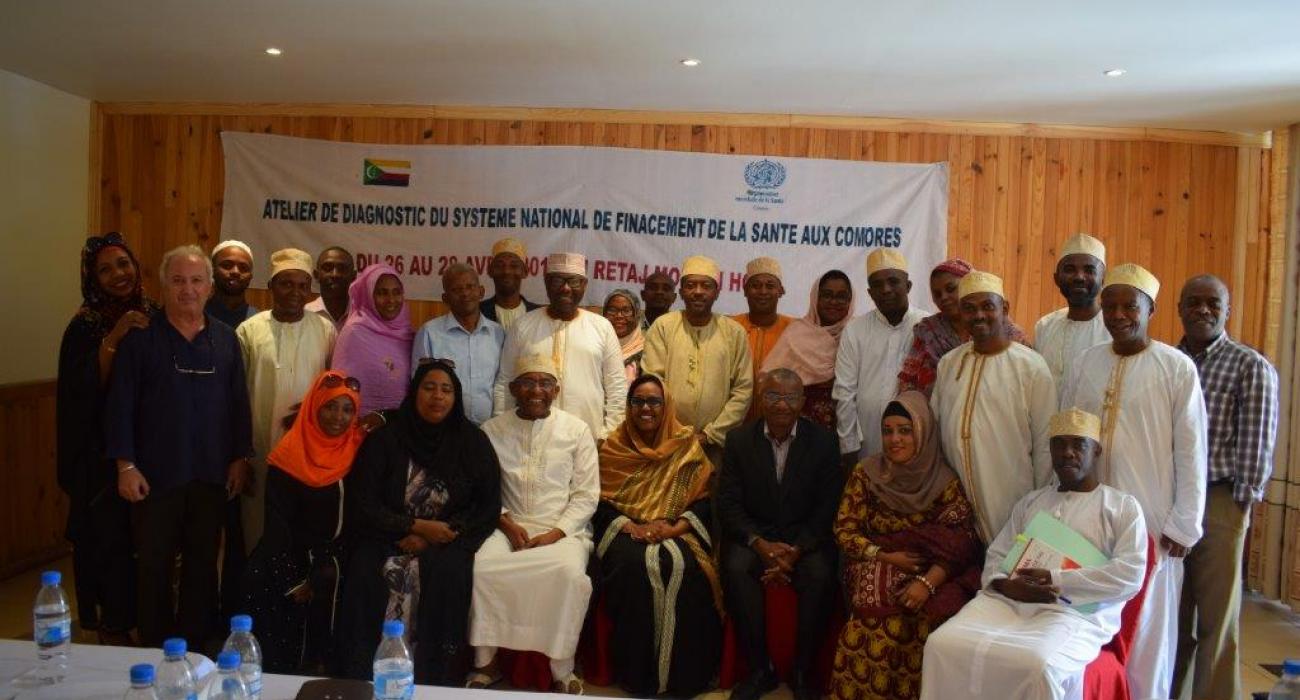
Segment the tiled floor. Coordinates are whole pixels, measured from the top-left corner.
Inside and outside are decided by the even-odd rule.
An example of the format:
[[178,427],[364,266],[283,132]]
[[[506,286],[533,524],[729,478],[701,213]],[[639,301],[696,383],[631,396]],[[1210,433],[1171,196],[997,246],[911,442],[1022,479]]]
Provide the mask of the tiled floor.
[[[1269,690],[1277,678],[1263,668],[1262,664],[1279,664],[1284,657],[1300,657],[1300,617],[1279,604],[1248,594],[1243,605],[1242,618],[1242,674],[1245,693]],[[31,639],[31,605],[39,584],[40,570],[33,570],[0,582],[0,639]],[[65,575],[65,590],[71,590],[71,559],[63,559],[41,569],[60,569]],[[588,687],[587,694],[610,697],[626,697],[618,688]],[[791,694],[784,684],[776,693],[765,696],[765,700],[790,700]],[[727,691],[716,691],[699,696],[704,700],[725,700]],[[77,632],[77,642],[94,643],[94,634]]]

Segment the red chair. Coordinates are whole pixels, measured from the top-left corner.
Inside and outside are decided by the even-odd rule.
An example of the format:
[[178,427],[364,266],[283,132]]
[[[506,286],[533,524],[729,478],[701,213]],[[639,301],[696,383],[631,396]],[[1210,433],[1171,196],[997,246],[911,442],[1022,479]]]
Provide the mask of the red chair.
[[[765,621],[768,652],[779,678],[788,681],[794,662],[797,621],[797,595],[792,586],[768,583],[765,587]],[[844,612],[838,599],[829,618],[826,632],[816,657],[813,680],[824,692],[830,680],[837,640],[845,621]],[[719,688],[729,689],[749,674],[748,663],[739,649],[733,622],[729,616],[724,627],[723,651],[719,676]]]
[[1156,560],[1156,549],[1155,540],[1148,537],[1146,571],[1141,589],[1123,608],[1121,619],[1121,627],[1109,643],[1103,646],[1097,658],[1087,666],[1084,673],[1083,690],[1084,700],[1129,700],[1130,696],[1126,668],[1151,573]]

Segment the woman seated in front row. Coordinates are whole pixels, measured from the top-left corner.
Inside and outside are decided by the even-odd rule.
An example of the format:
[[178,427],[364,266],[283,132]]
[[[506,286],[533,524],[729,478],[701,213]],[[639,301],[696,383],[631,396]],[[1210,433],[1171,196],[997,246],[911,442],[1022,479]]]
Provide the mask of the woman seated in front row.
[[500,509],[500,467],[488,437],[465,417],[461,383],[450,363],[436,360],[418,364],[400,408],[369,436],[358,453],[346,486],[350,491],[348,520],[350,554],[337,633],[342,674],[369,680],[383,620],[400,618],[405,624],[406,642],[413,647],[417,683],[460,686],[467,662],[467,623],[473,583],[474,554],[496,525]]
[[973,512],[955,472],[948,466],[939,448],[939,429],[923,393],[906,390],[886,406],[881,425],[883,454],[871,456],[856,466],[846,485],[833,531],[843,555],[845,587],[851,614],[840,635],[834,659],[830,695],[841,700],[865,698],[910,699],[919,697],[923,647],[929,634],[964,605],[979,590],[983,548],[973,527]]
[[610,434],[600,449],[601,500],[592,522],[600,561],[600,585],[608,615],[614,626],[610,647],[614,671],[621,685],[632,695],[644,696],[664,693],[688,698],[709,689],[715,675],[722,645],[720,579],[711,555],[709,483],[714,469],[688,427],[679,422],[659,377],[644,374],[631,383],[624,422]]
[[328,370],[318,376],[295,415],[289,415],[287,431],[268,456],[264,532],[247,565],[243,582],[246,606],[257,624],[256,634],[262,643],[264,670],[276,673],[319,673],[330,655],[342,556],[341,537],[345,491],[342,483],[365,436],[356,420],[360,401],[358,380],[338,371]]

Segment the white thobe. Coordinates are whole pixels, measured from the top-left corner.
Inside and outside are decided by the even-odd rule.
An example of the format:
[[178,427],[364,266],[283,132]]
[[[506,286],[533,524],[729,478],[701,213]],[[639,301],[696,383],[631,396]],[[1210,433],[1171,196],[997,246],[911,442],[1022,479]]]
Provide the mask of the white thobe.
[[999,532],[1016,502],[1026,494],[1053,481],[1048,432],[1050,418],[1056,411],[1056,388],[1045,362],[1035,351],[1015,341],[998,354],[986,355],[976,352],[970,341],[947,353],[940,361],[930,405],[940,428],[941,444],[947,461],[957,472],[976,513],[978,530],[983,541],[988,542]]
[[500,368],[494,388],[493,413],[498,416],[511,411],[517,406],[507,386],[515,377],[517,358],[527,355],[541,355],[552,358],[559,374],[559,393],[553,406],[576,416],[585,422],[596,439],[602,439],[623,421],[626,401],[627,383],[620,343],[609,321],[602,316],[580,309],[574,320],[566,321],[550,318],[545,306],[526,313],[508,332],[500,360]]
[[1103,316],[1099,311],[1090,321],[1075,321],[1068,318],[1068,307],[1045,314],[1035,325],[1034,346],[1047,363],[1060,393],[1071,366],[1087,349],[1099,344],[1110,343],[1112,339],[1104,324]]
[[[1145,574],[1147,536],[1140,507],[1133,497],[1103,485],[1090,492],[1058,492],[1055,485],[1033,491],[1015,505],[1007,522],[987,550],[982,592],[928,637],[923,654],[922,698],[994,698],[998,700],[1082,698],[1083,671],[1120,628],[1123,605],[1139,591]],[[1104,565],[1072,570],[1051,570],[1052,582],[1071,603],[1039,604],[1017,602],[992,591],[988,583],[1002,576],[1001,566],[1016,539],[1036,513],[1045,511],[1079,533],[1110,558]],[[1095,612],[1083,613],[1076,607],[1091,604],[1099,605]]]
[[[1162,535],[1189,548],[1201,538],[1207,474],[1206,411],[1196,368],[1189,356],[1168,345],[1153,340],[1143,352],[1125,358],[1114,353],[1111,345],[1093,346],[1073,366],[1062,391],[1061,408],[1074,406],[1101,416],[1103,451],[1098,471],[1102,481],[1135,496],[1142,508],[1148,530],[1158,540]],[[1157,557],[1141,614],[1141,622],[1127,666],[1133,698],[1169,698],[1175,656],[1183,559],[1168,557],[1163,547],[1157,547]]]
[[241,348],[251,406],[253,444],[255,456],[251,461],[253,472],[253,494],[242,496],[241,513],[246,551],[250,552],[259,540],[263,529],[266,474],[266,457],[285,432],[281,420],[290,413],[290,407],[301,402],[319,374],[328,367],[337,333],[333,324],[326,317],[313,313],[305,313],[300,321],[287,323],[275,320],[270,310],[257,313],[240,325],[236,332]]
[[540,652],[562,663],[552,669],[558,680],[572,671],[572,663],[590,597],[592,584],[585,571],[592,544],[589,523],[599,500],[599,470],[595,442],[586,423],[572,415],[553,407],[548,418],[525,421],[513,411],[490,419],[481,426],[491,442],[501,465],[501,494],[503,510],[532,537],[558,527],[566,535],[553,544],[514,552],[504,533],[497,529],[476,552],[468,641],[478,649],[478,666],[489,662],[496,647]]
[[842,333],[837,355],[832,396],[836,402],[837,424],[841,454],[858,453],[865,457],[882,452],[880,422],[884,408],[897,394],[897,375],[913,341],[913,327],[927,314],[919,309],[909,309],[897,325],[891,325],[879,310],[874,310],[850,322]]

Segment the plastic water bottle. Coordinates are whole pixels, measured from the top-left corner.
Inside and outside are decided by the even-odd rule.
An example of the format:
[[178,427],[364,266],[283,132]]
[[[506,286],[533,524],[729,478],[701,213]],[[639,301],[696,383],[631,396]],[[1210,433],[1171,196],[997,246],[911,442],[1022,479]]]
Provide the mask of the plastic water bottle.
[[401,620],[387,620],[382,627],[383,638],[376,652],[373,668],[374,699],[379,700],[411,700],[414,688],[414,664],[409,650],[403,639],[404,626]]
[[1279,681],[1269,692],[1268,700],[1300,700],[1300,659],[1287,659],[1283,666],[1283,674]]
[[131,687],[123,697],[123,700],[158,700],[158,696],[154,689],[155,669],[152,664],[137,664],[130,667],[130,677]]
[[241,657],[238,651],[228,650],[220,653],[218,657],[218,675],[214,682],[213,692],[209,695],[209,700],[249,700],[249,695],[241,675]]
[[196,678],[192,667],[186,656],[187,650],[186,640],[182,638],[170,638],[163,642],[164,662],[158,666],[156,677],[156,687],[159,700],[197,700]]
[[71,616],[67,599],[61,587],[61,573],[57,571],[47,571],[41,574],[41,587],[37,595],[33,609],[34,639],[36,643],[38,661],[37,678],[43,683],[54,683],[62,680],[66,675],[68,654],[71,643]]
[[247,615],[234,615],[230,621],[231,634],[225,642],[222,651],[237,651],[241,658],[240,672],[251,700],[260,700],[262,685],[262,656],[259,644],[252,633],[253,619]]

